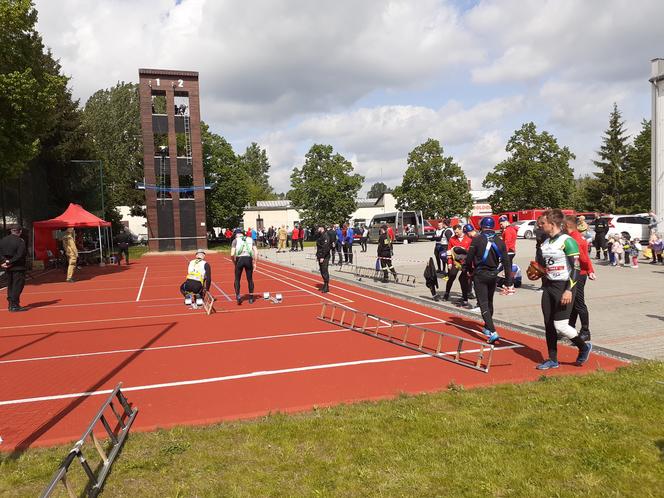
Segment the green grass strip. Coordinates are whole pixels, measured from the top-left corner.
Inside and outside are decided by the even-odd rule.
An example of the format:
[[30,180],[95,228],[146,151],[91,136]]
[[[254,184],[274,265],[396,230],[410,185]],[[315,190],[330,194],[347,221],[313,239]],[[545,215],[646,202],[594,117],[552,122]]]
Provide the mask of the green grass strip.
[[[611,372],[599,372],[582,376],[542,377],[540,382],[469,390],[452,383],[447,391],[434,394],[399,397],[391,401],[356,403],[289,416],[276,414],[257,420],[131,435],[106,484],[105,496],[169,497],[174,496],[211,496],[255,497],[272,496],[381,496],[396,497],[452,496],[551,497],[606,496],[659,497],[664,489],[664,384],[664,362],[645,362]],[[0,496],[35,496],[40,492],[70,446],[31,450],[14,460],[0,457]]]

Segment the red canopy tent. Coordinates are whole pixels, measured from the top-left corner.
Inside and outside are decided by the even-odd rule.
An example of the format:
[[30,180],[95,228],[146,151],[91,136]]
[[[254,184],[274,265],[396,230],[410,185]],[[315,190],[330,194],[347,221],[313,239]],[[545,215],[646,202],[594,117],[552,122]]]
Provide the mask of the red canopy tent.
[[111,223],[104,220],[87,211],[78,204],[71,203],[65,211],[59,216],[53,219],[35,222],[33,224],[33,247],[34,259],[48,260],[47,250],[50,250],[53,254],[57,254],[57,243],[52,234],[53,230],[71,227],[78,228],[98,228],[100,246],[99,251],[103,262],[101,227],[110,227]]

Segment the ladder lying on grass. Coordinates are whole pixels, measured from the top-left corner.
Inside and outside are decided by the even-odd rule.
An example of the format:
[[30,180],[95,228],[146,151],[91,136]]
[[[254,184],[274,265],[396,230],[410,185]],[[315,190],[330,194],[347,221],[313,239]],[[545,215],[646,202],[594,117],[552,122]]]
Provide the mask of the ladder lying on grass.
[[[80,439],[69,452],[56,472],[45,490],[41,495],[42,498],[49,497],[53,494],[59,482],[63,484],[70,498],[85,495],[92,497],[96,497],[102,489],[105,480],[124,442],[138,411],[136,407],[132,408],[121,391],[121,383],[119,383],[102,406]],[[75,459],[79,460],[88,479],[84,493],[75,492],[72,485],[66,477],[70,466]],[[103,462],[97,476],[83,454],[83,447],[89,436]],[[98,422],[102,424],[107,434],[111,444],[108,453],[102,442],[94,432]],[[112,422],[115,426],[115,431],[111,426],[104,413],[109,407],[116,420]],[[120,412],[114,404],[114,400],[118,401]]]
[[323,321],[404,347],[441,359],[483,372],[488,374],[495,346],[491,345],[481,341],[406,323],[355,310],[336,303],[323,302],[321,312],[318,318]]

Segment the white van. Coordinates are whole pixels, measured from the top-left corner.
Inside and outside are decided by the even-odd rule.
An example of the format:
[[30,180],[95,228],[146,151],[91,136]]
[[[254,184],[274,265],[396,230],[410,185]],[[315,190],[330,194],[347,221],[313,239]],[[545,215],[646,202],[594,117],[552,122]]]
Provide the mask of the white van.
[[651,216],[647,213],[641,213],[637,214],[617,215],[608,215],[601,217],[607,221],[609,228],[607,236],[610,234],[619,234],[623,232],[626,232],[630,234],[631,239],[637,238],[641,240],[648,240],[650,235]]
[[424,229],[424,221],[421,211],[399,211],[395,212],[380,214],[373,217],[369,225],[369,242],[377,242],[381,225],[385,224],[393,229],[396,241],[402,241],[407,239],[410,242],[414,242],[422,238],[427,238]]

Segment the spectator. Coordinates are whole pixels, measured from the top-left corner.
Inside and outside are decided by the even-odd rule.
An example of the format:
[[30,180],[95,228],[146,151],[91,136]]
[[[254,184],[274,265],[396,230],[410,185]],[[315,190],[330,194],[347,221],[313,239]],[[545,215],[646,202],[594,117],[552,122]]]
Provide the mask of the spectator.
[[295,225],[292,231],[291,238],[292,243],[291,245],[290,252],[296,251],[298,250],[299,230],[298,226],[296,225]]

